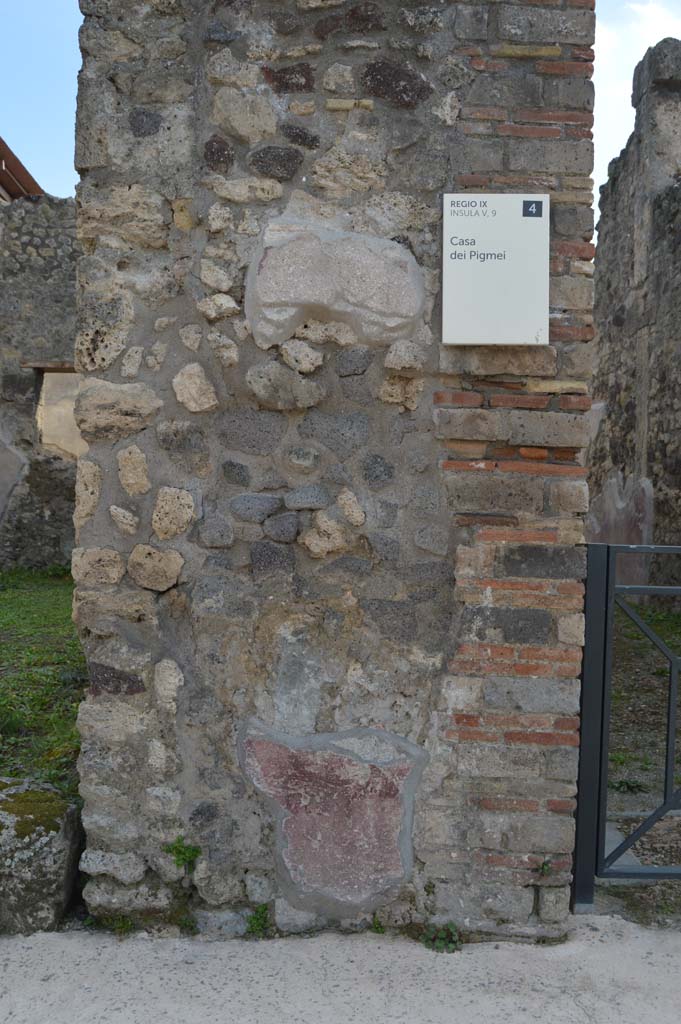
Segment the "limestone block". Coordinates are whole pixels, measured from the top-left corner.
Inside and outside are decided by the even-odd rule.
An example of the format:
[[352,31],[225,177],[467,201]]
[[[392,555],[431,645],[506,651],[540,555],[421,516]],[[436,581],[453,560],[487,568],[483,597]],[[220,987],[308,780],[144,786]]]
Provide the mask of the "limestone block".
[[[204,181],[205,186],[212,189],[219,198],[234,203],[269,202],[282,196],[283,190],[282,184],[274,179],[254,177],[248,177],[227,179],[217,174],[211,174]],[[216,226],[216,219],[217,215],[213,206],[214,213],[212,230],[227,230]]]
[[246,383],[261,405],[268,409],[279,410],[290,410],[310,408],[320,403],[326,394],[325,388],[320,383],[307,379],[297,372],[272,359],[271,362],[257,364],[249,369],[246,375]]
[[148,471],[146,456],[136,444],[117,452],[118,475],[122,487],[131,497],[147,493],[151,487]]
[[75,548],[72,555],[72,572],[74,580],[78,583],[95,584],[118,584],[125,573],[125,566],[122,558],[117,551],[107,548]]
[[225,269],[211,260],[203,259],[200,264],[200,280],[208,287],[220,292],[228,292],[231,288],[233,284],[233,278]]
[[160,487],[152,516],[152,527],[157,537],[163,540],[169,539],[182,533],[188,528],[195,516],[194,499],[189,491],[172,487]]
[[219,403],[215,389],[208,379],[202,366],[196,362],[185,366],[172,380],[172,386],[178,401],[182,404],[191,412],[206,412],[217,408]]
[[75,342],[74,363],[76,370],[87,373],[105,369],[112,365],[125,349],[134,320],[134,306],[132,294],[104,279],[91,287],[80,299],[80,312]]
[[284,360],[289,367],[301,373],[310,373],[321,366],[324,360],[323,354],[315,350],[301,339],[292,339],[281,345],[281,353]]
[[323,558],[333,553],[339,553],[349,548],[349,540],[343,525],[335,520],[326,511],[317,511],[313,518],[313,526],[299,537],[299,543],[304,546],[313,558]]
[[254,88],[258,85],[261,78],[260,67],[256,64],[243,63],[236,60],[228,47],[213,55],[208,62],[207,69],[208,76],[211,81],[219,84],[241,88]]
[[142,347],[137,346],[133,346],[126,351],[121,362],[121,376],[125,379],[135,378],[138,374],[141,364],[144,351]]
[[128,560],[127,570],[132,579],[141,587],[155,591],[164,592],[176,584],[184,562],[182,556],[176,550],[160,550],[147,545],[140,544],[134,548]]
[[23,934],[56,929],[69,903],[76,880],[81,833],[77,808],[50,786],[33,780],[0,779],[0,934]]
[[219,293],[207,297],[197,303],[197,309],[211,322],[234,316],[240,311],[240,307],[230,295]]
[[[387,171],[386,165],[382,158],[370,152],[355,152],[343,145],[336,145],[316,161],[313,167],[313,180],[316,186],[324,190],[329,197],[338,199],[352,196],[355,193],[363,193],[383,190]],[[355,100],[329,100],[326,104],[327,108],[345,110],[354,108]]]
[[159,705],[165,710],[174,713],[176,709],[176,699],[180,688],[184,683],[184,676],[177,663],[170,659],[164,659],[156,664],[154,671],[154,688]]
[[414,378],[398,376],[391,376],[384,381],[379,390],[378,396],[380,400],[388,404],[395,404],[400,405],[409,410],[413,410],[417,408],[424,385],[424,378]]
[[80,868],[84,873],[92,876],[101,875],[107,875],[126,885],[142,881],[146,872],[146,864],[142,857],[134,853],[114,853],[106,851],[93,849],[87,849],[80,858]]
[[74,524],[77,531],[81,528],[86,521],[94,514],[97,508],[101,491],[102,472],[99,466],[90,460],[82,459],[78,462],[76,478],[76,502],[74,516]]
[[83,892],[83,898],[90,912],[95,915],[130,915],[168,911],[172,903],[172,891],[160,883],[147,883],[143,882],[127,886],[108,876],[97,876],[87,883]]
[[359,502],[356,495],[347,488],[343,488],[337,498],[336,503],[349,523],[354,526],[359,526],[363,525],[366,519],[366,515]]
[[425,291],[423,275],[411,253],[397,243],[348,230],[342,217],[325,219],[315,218],[303,206],[299,217],[291,205],[285,214],[269,222],[250,265],[246,281],[245,312],[256,341],[263,344],[277,344],[288,340],[308,319],[336,321],[350,325],[357,339],[380,343],[411,335],[418,325],[424,311]]
[[203,334],[201,327],[195,323],[181,327],[179,332],[181,343],[190,350],[196,352],[200,346]]
[[207,335],[209,344],[224,369],[228,369],[238,364],[239,360],[239,351],[238,347],[234,341],[225,335],[216,330],[210,330]]
[[120,248],[122,242],[136,247],[159,249],[164,248],[167,244],[171,213],[169,205],[160,194],[139,184],[95,187],[86,184],[79,186],[78,197],[79,208],[78,227],[79,239],[106,241],[115,248]]
[[122,534],[129,535],[134,535],[137,531],[139,524],[139,517],[130,511],[115,505],[111,505],[109,509],[110,516],[117,528]]
[[330,92],[345,95],[353,95],[356,88],[353,69],[350,65],[339,63],[335,63],[328,68],[323,77],[323,85],[324,89]]
[[120,588],[112,592],[97,590],[88,590],[79,585],[74,594],[73,610],[74,620],[79,628],[86,629],[95,636],[111,636],[121,629],[121,621],[144,625],[149,624],[153,629],[157,624],[155,608],[155,599],[153,595],[137,588]]
[[139,432],[151,422],[163,404],[151,388],[144,384],[117,384],[96,378],[89,378],[82,383],[75,403],[75,421],[84,437],[89,440],[102,439],[117,440]]
[[276,132],[276,116],[272,105],[266,94],[245,91],[231,86],[225,86],[217,91],[214,98],[212,114],[212,120],[227,133],[251,145]]
[[357,337],[350,324],[335,322],[323,322],[313,319],[309,319],[295,330],[295,337],[316,344],[324,344],[328,342],[332,342],[342,347],[354,345],[357,341]]

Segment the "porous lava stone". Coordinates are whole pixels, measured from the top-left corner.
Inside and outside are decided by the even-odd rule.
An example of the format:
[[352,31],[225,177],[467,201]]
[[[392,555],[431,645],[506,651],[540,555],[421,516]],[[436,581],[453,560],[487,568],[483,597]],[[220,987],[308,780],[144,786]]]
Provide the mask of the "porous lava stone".
[[338,13],[329,15],[319,20],[314,26],[313,33],[318,39],[325,39],[331,34],[337,31],[344,30],[351,32],[361,33],[385,29],[385,19],[379,6],[375,3],[368,2],[356,5],[343,14]]
[[285,124],[281,126],[281,133],[291,142],[297,145],[310,149],[315,149],[319,148],[320,142],[320,137],[304,128],[293,124]]
[[235,152],[231,144],[219,135],[213,135],[206,143],[204,149],[204,158],[205,162],[210,169],[225,174],[232,168],[235,157]]
[[141,678],[108,665],[96,663],[90,663],[89,668],[90,692],[94,697],[104,694],[112,694],[131,695],[145,692],[145,687]]
[[309,63],[298,63],[287,67],[275,68],[268,66],[263,66],[263,75],[268,83],[276,93],[299,92],[313,92],[315,83],[314,70]]
[[369,95],[386,100],[399,107],[413,109],[433,92],[433,87],[423,76],[406,65],[384,60],[379,60],[368,64],[362,73],[362,84]]
[[313,34],[319,39],[324,40],[333,33],[343,28],[344,24],[344,18],[339,14],[331,14],[317,21],[313,29]]
[[345,15],[345,20],[347,28],[354,32],[359,32],[378,31],[385,28],[385,21],[383,13],[378,4],[371,2],[361,3],[349,9]]
[[300,22],[295,16],[290,13],[283,12],[270,15],[270,22],[274,28],[279,34],[287,36],[293,34],[300,26]]
[[129,123],[132,134],[136,137],[147,137],[156,134],[160,129],[162,122],[162,116],[156,112],[147,110],[140,108],[135,108],[130,112],[129,119]]
[[253,151],[248,158],[249,165],[256,171],[264,176],[273,178],[279,181],[289,181],[295,176],[303,161],[303,154],[298,150],[292,147],[269,145]]
[[215,19],[210,22],[205,31],[203,39],[205,44],[213,44],[228,45],[236,40],[242,33],[229,29],[224,23],[217,19]]

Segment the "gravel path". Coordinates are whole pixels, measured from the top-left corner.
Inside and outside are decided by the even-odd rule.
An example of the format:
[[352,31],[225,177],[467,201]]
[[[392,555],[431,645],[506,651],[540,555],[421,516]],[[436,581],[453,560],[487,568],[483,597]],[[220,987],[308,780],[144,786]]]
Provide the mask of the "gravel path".
[[77,932],[0,939],[0,1023],[5,1024],[252,1024],[466,1024],[529,1024],[680,1024],[681,1008],[678,968],[681,958],[681,931],[645,929],[611,916],[575,918],[570,941],[554,947],[513,944],[470,945],[455,955],[434,954],[408,939],[372,935],[344,936],[329,933],[315,937],[255,942],[229,941],[223,943],[138,937],[120,941],[108,935]]

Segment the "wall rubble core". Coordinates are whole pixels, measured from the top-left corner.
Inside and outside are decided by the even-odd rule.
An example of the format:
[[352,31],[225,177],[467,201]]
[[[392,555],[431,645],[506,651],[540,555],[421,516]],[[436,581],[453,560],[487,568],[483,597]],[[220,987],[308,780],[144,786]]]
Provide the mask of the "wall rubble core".
[[[80,712],[88,905],[94,913],[168,916],[187,899],[201,929],[239,934],[249,907],[268,902],[280,930],[367,925],[375,911],[385,925],[450,919],[471,932],[538,937],[564,931],[571,865],[583,616],[586,419],[591,321],[592,14],[588,4],[330,2],[80,0],[84,13],[78,127],[80,274],[77,366],[86,376],[76,414],[91,451],[80,464],[74,612],[90,663],[91,691]],[[552,317],[549,347],[441,349],[439,311],[441,192],[466,190],[552,193]],[[180,834],[202,851],[189,880],[163,849]]]
[[[681,260],[677,241],[681,216],[681,86],[681,41],[667,38],[649,50],[635,71],[632,103],[636,109],[636,127],[620,157],[610,163],[608,183],[601,190],[599,241],[596,263],[596,320],[598,331],[594,388],[598,426],[588,457],[593,498],[588,524],[590,539],[621,543],[678,544],[681,540],[678,506],[679,480],[678,474],[679,444],[677,433],[679,377],[678,359],[681,318]],[[665,559],[664,567],[652,564],[650,581],[678,584],[679,574],[674,559]],[[650,578],[645,565],[629,569],[641,582]]]

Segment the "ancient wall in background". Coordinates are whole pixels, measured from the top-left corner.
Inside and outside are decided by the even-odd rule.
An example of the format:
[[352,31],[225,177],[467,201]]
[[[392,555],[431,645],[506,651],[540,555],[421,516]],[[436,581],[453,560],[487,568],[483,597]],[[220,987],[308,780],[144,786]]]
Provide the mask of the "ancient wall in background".
[[[597,366],[594,383],[597,432],[588,457],[592,495],[589,538],[611,542],[677,544],[681,542],[680,490],[681,486],[681,373],[679,357],[681,350],[681,182],[681,41],[669,38],[650,50],[635,72],[633,99],[636,112],[636,128],[621,156],[611,163],[609,183],[602,190],[596,273]],[[665,560],[665,573],[674,572],[670,559]]]
[[73,362],[75,331],[75,278],[76,272],[75,201],[45,197],[21,200],[0,206],[0,569],[14,566],[37,567],[68,563],[73,545],[73,523],[75,460],[41,446],[36,418],[37,404],[35,371],[21,368],[22,363]]
[[[80,713],[88,906],[94,914],[122,913],[172,919],[191,911],[202,931],[238,935],[254,906],[265,903],[283,932],[334,923],[364,927],[375,910],[385,924],[451,919],[470,931],[520,935],[561,934],[566,921],[573,840],[587,492],[580,452],[586,442],[592,294],[591,3],[438,3],[235,0],[231,2],[85,0],[78,132],[80,269],[78,368],[86,374],[76,414],[91,450],[79,466],[75,614],[90,662],[91,691]],[[552,323],[550,347],[443,349],[440,344],[441,193],[464,190],[552,194]],[[201,850],[191,872],[177,867],[165,848],[180,836]]]

